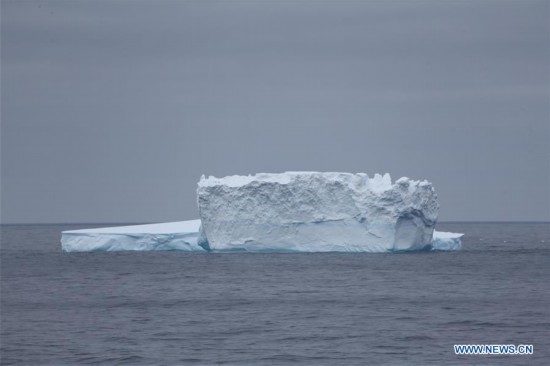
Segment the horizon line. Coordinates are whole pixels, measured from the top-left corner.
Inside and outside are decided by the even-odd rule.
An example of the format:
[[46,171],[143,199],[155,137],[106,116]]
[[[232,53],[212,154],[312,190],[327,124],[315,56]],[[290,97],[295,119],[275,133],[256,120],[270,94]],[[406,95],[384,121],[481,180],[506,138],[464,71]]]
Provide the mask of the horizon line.
[[[157,224],[173,222],[196,220],[196,219],[181,220],[175,221],[151,222],[26,222],[4,223],[0,223],[1,226],[8,225],[136,225]],[[538,223],[542,224],[546,223],[550,224],[550,221],[540,220],[446,220],[436,222],[440,224],[448,223],[452,224],[453,223]]]

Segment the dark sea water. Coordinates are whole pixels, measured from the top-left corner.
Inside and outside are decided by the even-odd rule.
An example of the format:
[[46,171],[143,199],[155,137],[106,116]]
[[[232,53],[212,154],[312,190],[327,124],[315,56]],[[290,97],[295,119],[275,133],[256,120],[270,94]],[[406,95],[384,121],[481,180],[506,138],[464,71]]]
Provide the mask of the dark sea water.
[[[211,365],[216,364],[251,365],[459,365],[465,364],[488,365],[507,364],[550,365],[550,223],[442,223],[437,229],[466,233],[463,251],[457,252],[394,254],[223,254],[168,252],[68,253],[60,252],[60,231],[88,227],[83,225],[2,225],[1,264],[1,364],[44,365],[111,364]],[[530,356],[456,356],[452,345],[458,343],[534,344],[534,354]]]

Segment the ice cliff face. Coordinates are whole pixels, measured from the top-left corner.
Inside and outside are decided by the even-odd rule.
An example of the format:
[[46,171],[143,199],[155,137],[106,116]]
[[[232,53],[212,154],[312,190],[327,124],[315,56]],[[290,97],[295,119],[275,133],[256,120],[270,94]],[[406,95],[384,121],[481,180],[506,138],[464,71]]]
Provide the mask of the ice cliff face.
[[303,172],[288,172],[279,174],[258,174],[254,176],[231,176],[223,178],[201,177],[197,191],[199,208],[202,225],[198,244],[207,250],[222,251],[247,251],[251,252],[278,251],[322,252],[327,251],[356,252],[383,252],[431,249],[433,233],[439,207],[434,189],[429,182],[401,178],[392,184],[389,174],[377,175],[370,179],[366,174]]

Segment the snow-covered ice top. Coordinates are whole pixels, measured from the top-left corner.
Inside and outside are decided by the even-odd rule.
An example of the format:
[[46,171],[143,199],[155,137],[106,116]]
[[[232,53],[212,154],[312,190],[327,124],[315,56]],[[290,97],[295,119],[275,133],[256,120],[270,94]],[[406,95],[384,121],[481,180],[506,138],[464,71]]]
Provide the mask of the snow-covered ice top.
[[283,173],[259,173],[255,175],[248,175],[246,176],[236,175],[219,178],[212,176],[207,177],[203,175],[199,182],[199,187],[205,187],[223,185],[230,187],[238,187],[249,184],[253,182],[260,182],[284,184],[288,184],[297,178],[302,177],[312,177],[320,174],[328,179],[341,181],[352,179],[356,176],[361,182],[369,185],[370,189],[379,192],[390,189],[392,185],[389,172],[383,175],[375,174],[373,178],[369,179],[366,173],[362,173],[354,174],[350,173],[328,172],[319,173],[319,172],[291,171]]
[[251,176],[201,177],[197,191],[199,208],[202,224],[199,244],[211,250],[222,251],[242,250],[247,251],[358,251],[375,252],[417,250],[430,248],[439,207],[434,189],[428,181],[417,181],[403,177],[392,184],[389,174],[375,174],[372,179],[363,173],[284,172],[279,174],[263,173]]
[[85,229],[63,231],[64,234],[92,234],[96,233],[107,234],[169,234],[189,232],[198,232],[201,223],[199,219],[175,222],[152,224],[133,225],[127,226],[109,227]]

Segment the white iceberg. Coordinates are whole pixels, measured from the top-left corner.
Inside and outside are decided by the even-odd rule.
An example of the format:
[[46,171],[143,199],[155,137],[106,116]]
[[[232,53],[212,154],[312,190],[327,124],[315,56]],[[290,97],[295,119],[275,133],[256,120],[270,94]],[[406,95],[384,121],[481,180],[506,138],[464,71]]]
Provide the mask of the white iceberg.
[[145,251],[172,250],[194,252],[221,252],[234,251],[257,252],[386,252],[428,250],[460,250],[462,234],[434,231],[438,210],[437,197],[430,182],[402,178],[392,184],[389,175],[376,175],[370,180],[366,174],[300,172],[290,172],[281,174],[259,174],[255,176],[234,176],[223,178],[201,178],[197,191],[200,214],[202,220],[64,231],[61,240],[63,250],[69,252],[110,251]]
[[429,182],[401,178],[392,184],[389,174],[375,176],[371,179],[365,174],[305,172],[287,172],[279,174],[259,174],[252,176],[231,176],[223,178],[201,177],[197,191],[199,210],[202,224],[199,245],[210,251],[225,251],[269,252],[274,251],[307,252],[386,252],[428,250],[432,248],[432,239],[439,207],[434,189]]
[[127,250],[144,251],[172,250],[185,251],[205,251],[201,247],[197,245],[198,234],[200,225],[200,220],[185,221],[156,224],[139,225],[103,228],[63,231],[61,241],[63,251],[70,252],[111,251],[123,251]]
[[448,251],[456,251],[461,249],[462,245],[462,237],[465,235],[461,233],[444,232],[434,231],[433,237],[432,248],[433,250]]

